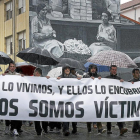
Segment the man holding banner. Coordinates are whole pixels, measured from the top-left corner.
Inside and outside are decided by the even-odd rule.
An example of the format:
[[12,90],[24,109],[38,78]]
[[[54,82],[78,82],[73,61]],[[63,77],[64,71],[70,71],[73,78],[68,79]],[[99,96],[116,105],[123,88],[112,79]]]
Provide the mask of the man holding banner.
[[[42,121],[42,123],[42,129],[40,124],[41,122],[39,121],[35,121],[35,129],[38,136],[40,136],[42,132],[42,130],[43,128],[43,131],[45,134],[48,133],[47,126],[48,128],[48,122],[46,122]],[[34,76],[39,77],[43,76],[42,75],[42,70],[40,68],[36,68],[34,72]]]
[[[128,82],[132,82],[133,85],[135,81],[136,82],[140,81],[139,74],[140,76],[140,72],[139,69],[133,69],[132,71],[133,79],[132,79]],[[134,121],[132,131],[132,133],[139,133],[140,135],[140,128],[139,121]]]
[[[85,78],[92,78],[94,81],[94,77],[95,78],[101,79],[101,76],[97,74],[97,72],[98,70],[96,65],[92,64],[89,66],[88,73],[82,77]],[[101,122],[97,122],[98,132],[98,134],[102,134],[102,133],[106,132],[106,130],[102,128],[102,123]],[[87,122],[87,124],[88,132],[91,133],[91,122]]]
[[[18,136],[20,132],[24,132],[21,130],[22,122],[22,121],[13,120],[11,121],[7,120],[5,121],[6,123],[5,134],[8,134],[9,132],[9,127],[11,123],[11,133],[16,136]],[[9,71],[6,73],[2,74],[3,76],[8,75],[21,75],[18,73],[16,73],[15,69],[16,71],[16,64],[14,62],[10,62],[12,63],[9,63]],[[22,74],[21,76],[23,76]]]
[[[76,78],[76,76],[71,73],[71,68],[68,66],[64,66],[62,70],[62,75],[61,75],[56,79],[67,78]],[[70,135],[69,128],[69,122],[63,122],[63,133],[65,136],[69,136]],[[72,122],[72,128],[73,126],[72,134],[76,134],[77,132],[77,122]]]
[[[110,70],[110,75],[105,78],[116,79],[120,80],[120,82],[121,82],[125,81],[118,76],[117,75],[117,66],[115,65],[111,65]],[[117,122],[117,124],[120,130],[120,135],[122,135],[127,132],[127,128],[124,128],[123,123],[124,122]],[[107,122],[107,134],[112,134],[111,127],[111,122]]]

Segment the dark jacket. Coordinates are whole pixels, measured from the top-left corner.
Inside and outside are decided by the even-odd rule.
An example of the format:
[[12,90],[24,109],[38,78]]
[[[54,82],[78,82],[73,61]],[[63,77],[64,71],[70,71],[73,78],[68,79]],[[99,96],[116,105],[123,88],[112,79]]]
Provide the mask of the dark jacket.
[[105,78],[116,79],[120,80],[121,79],[118,75],[117,77],[117,73],[116,75],[109,74],[111,75],[105,77]]
[[87,74],[82,77],[84,78],[88,78],[92,77],[97,78],[101,76],[96,73],[90,73],[88,72]]
[[134,78],[128,81],[131,82],[136,82],[140,81],[140,78],[136,79]]
[[58,77],[65,78],[78,78],[76,76],[70,73],[69,75],[63,74],[65,75],[61,75]]
[[63,67],[62,70],[62,75],[61,75],[58,77],[65,78],[78,78],[76,76],[71,73],[68,75],[65,74],[64,71],[66,67]]

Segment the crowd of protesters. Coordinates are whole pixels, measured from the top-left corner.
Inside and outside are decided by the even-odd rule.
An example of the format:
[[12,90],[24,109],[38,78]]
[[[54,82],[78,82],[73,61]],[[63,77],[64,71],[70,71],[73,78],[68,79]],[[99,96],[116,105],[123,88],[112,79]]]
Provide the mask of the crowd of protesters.
[[[37,121],[35,121],[34,124],[37,135],[42,135],[42,133],[48,134],[48,131],[54,131],[54,127],[57,130],[55,131],[60,132],[62,128],[62,131],[65,137],[70,135],[69,126],[69,122],[47,122],[41,121],[43,122]],[[10,133],[13,135],[17,136],[24,131],[21,128],[23,123],[22,121],[12,120],[5,120],[5,134],[9,134]],[[64,66],[62,70],[62,75],[61,75],[57,78],[58,80],[62,78],[77,78],[78,80],[82,79],[76,75],[76,73],[75,69],[71,68],[68,66]],[[94,80],[94,78],[102,79],[101,75],[98,74],[98,70],[96,65],[92,64],[89,67],[87,74],[83,75],[83,78],[90,78]],[[98,134],[101,134],[107,132],[107,134],[112,134],[111,127],[111,122],[107,122],[107,129],[104,129],[101,122],[94,122],[93,125],[95,128],[96,126],[98,130]],[[119,82],[123,82],[124,80],[118,76],[117,75],[117,67],[116,65],[112,65],[110,68],[110,75],[109,75],[104,78],[116,79],[121,81]],[[2,74],[3,76],[8,75],[14,75],[25,76],[22,74],[20,74],[16,72],[16,66],[14,62],[11,62],[9,65],[9,69],[7,73]],[[133,75],[133,79],[128,82],[132,82],[133,85],[134,83],[135,82],[140,81],[139,76],[140,72],[139,69],[133,69],[132,73]],[[122,135],[127,132],[128,128],[124,128],[124,122],[117,122],[120,132],[120,135]],[[134,121],[132,131],[134,133],[139,133],[140,135],[140,128],[139,121]],[[33,76],[42,77],[42,71],[40,68],[36,68],[34,71],[34,72]],[[72,134],[77,134],[78,132],[77,128],[77,124],[76,122],[72,122]],[[91,133],[91,126],[92,122],[87,122],[87,129],[88,133]],[[45,77],[48,79],[51,77],[47,76]],[[29,122],[29,124],[32,124],[32,122]]]

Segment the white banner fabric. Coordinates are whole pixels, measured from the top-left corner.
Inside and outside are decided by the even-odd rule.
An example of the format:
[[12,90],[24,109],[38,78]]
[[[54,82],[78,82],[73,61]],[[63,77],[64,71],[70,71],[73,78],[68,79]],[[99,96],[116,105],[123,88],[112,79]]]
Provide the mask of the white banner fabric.
[[32,77],[24,76],[26,77],[16,76],[0,76],[0,119],[9,120],[21,120],[44,121],[69,122],[110,122],[133,121],[140,121],[140,82],[136,82],[133,84],[130,82],[121,82],[117,80],[102,78],[101,80],[97,79],[97,78],[93,80],[89,78],[81,79],[81,80],[69,78],[63,78],[59,80],[52,78],[48,79],[44,77]]

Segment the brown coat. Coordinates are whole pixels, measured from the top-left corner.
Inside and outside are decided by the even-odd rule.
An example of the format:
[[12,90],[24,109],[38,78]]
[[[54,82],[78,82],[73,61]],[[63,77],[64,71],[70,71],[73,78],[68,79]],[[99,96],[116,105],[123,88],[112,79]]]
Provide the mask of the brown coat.
[[9,75],[20,75],[20,74],[14,71],[15,72],[7,71],[9,72],[4,74]]

